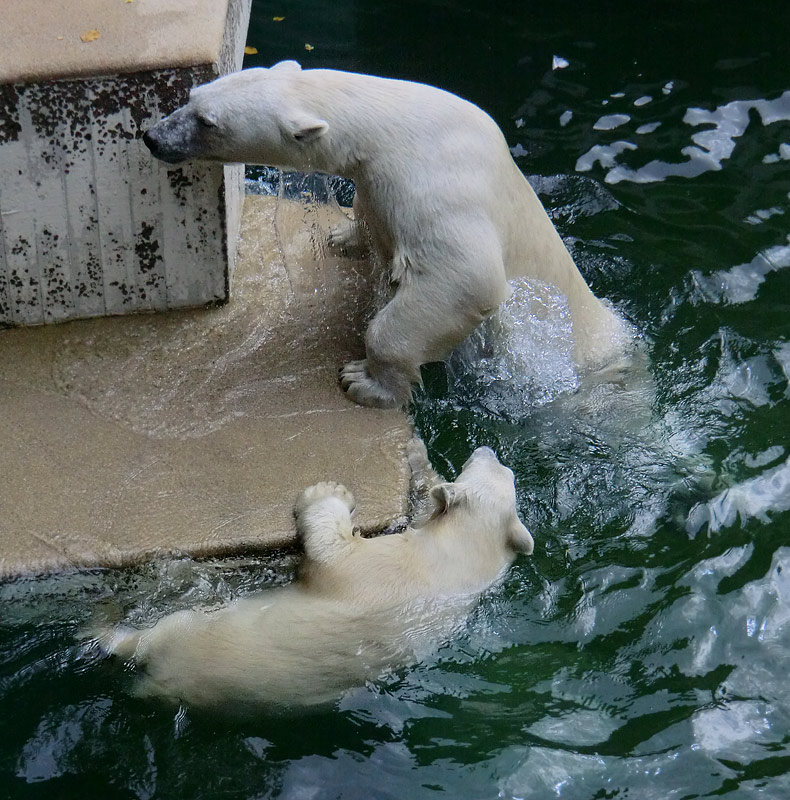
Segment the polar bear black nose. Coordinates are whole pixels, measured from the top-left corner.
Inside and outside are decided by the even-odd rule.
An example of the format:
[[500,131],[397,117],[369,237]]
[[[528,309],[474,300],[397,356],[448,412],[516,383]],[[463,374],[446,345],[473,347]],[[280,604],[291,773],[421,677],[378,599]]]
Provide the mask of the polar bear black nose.
[[143,142],[154,155],[156,155],[158,144],[157,140],[152,136],[150,128],[144,133],[143,138]]

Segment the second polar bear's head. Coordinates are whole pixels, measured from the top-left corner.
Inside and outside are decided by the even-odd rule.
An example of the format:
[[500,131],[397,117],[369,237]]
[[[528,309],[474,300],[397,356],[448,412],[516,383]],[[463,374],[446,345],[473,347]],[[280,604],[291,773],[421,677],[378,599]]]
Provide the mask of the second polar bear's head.
[[283,61],[269,68],[250,69],[227,75],[191,90],[189,102],[149,129],[143,136],[144,142],[155,157],[173,165],[192,158],[225,162],[259,163],[297,169],[319,168],[320,164],[312,165],[311,146],[326,134],[329,126],[326,120],[306,107],[304,94],[294,92],[292,83],[301,73],[301,66],[295,61]]
[[505,531],[508,549],[527,554],[532,553],[534,546],[533,538],[517,515],[514,476],[512,471],[500,463],[494,451],[488,447],[479,447],[472,454],[454,483],[440,483],[431,490],[431,496],[436,508],[433,518],[434,522],[446,517],[449,525],[458,525],[459,517],[451,513],[455,508],[462,511],[460,518],[474,525],[479,525],[481,520],[485,520],[485,528]]

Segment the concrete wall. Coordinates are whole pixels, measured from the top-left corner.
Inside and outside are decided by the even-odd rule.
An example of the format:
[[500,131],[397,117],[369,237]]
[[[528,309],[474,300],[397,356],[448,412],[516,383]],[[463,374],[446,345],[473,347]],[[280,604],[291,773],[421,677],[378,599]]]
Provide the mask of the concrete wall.
[[[151,158],[139,137],[147,127],[186,101],[191,87],[240,67],[251,0],[218,0],[205,10],[211,19],[196,18],[177,0],[156,0],[157,5],[137,3],[137,16],[111,16],[103,26],[94,16],[91,21],[108,38],[122,35],[125,26],[131,41],[123,53],[108,46],[105,59],[96,48],[54,55],[41,47],[41,64],[27,63],[23,52],[0,54],[0,127],[0,324],[21,325],[55,322],[74,318],[200,305],[226,300],[236,252],[243,187],[242,166],[192,165],[169,168]],[[146,50],[150,29],[160,30],[164,11],[173,26],[181,22],[180,34],[194,50],[179,51],[177,40],[169,43],[176,67],[166,67],[168,53]],[[62,5],[45,0],[42,5],[51,9],[51,33],[69,28]],[[6,24],[25,14],[26,0],[10,0]],[[89,23],[69,21],[77,31]],[[89,76],[83,54],[91,54]],[[144,57],[135,58],[134,40]],[[30,49],[42,43],[29,41]]]

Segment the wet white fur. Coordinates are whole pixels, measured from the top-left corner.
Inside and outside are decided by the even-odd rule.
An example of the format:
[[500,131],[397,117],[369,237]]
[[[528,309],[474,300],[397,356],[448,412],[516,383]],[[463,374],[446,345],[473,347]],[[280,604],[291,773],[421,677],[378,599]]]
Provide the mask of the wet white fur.
[[351,524],[352,495],[340,484],[322,483],[305,489],[295,504],[297,527],[306,551],[294,583],[243,598],[216,612],[180,611],[166,616],[149,629],[137,630],[121,626],[104,633],[100,638],[108,652],[135,662],[141,670],[137,689],[141,695],[156,695],[229,712],[302,707],[333,700],[345,690],[377,677],[387,668],[407,664],[431,651],[459,627],[481,594],[501,577],[518,552],[531,553],[534,541],[516,514],[513,475],[487,447],[475,451],[454,483],[439,483],[431,490],[436,512],[420,528],[370,539],[360,537]]
[[[508,279],[525,275],[556,287],[568,297],[573,326],[575,360],[582,370],[604,364],[621,352],[628,335],[620,319],[591,293],[535,194],[513,160],[502,133],[494,121],[478,107],[450,93],[421,84],[324,69],[302,70],[296,62],[282,62],[269,69],[253,69],[232,74],[193,90],[188,104],[151,130],[163,158],[195,157],[263,164],[343,175],[356,185],[355,216],[369,231],[371,241],[397,288],[392,299],[372,321],[366,333],[366,359],[345,366],[341,383],[351,397],[363,405],[396,406],[408,401],[413,383],[419,381],[421,364],[442,359],[509,295]],[[357,240],[357,223],[349,222],[333,232],[333,241],[345,246]]]

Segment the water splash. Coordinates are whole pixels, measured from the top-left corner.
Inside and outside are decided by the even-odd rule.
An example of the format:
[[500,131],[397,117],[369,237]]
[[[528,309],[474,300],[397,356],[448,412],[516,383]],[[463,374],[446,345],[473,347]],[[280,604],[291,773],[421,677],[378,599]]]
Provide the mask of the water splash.
[[575,390],[579,384],[579,376],[574,362],[572,320],[566,296],[541,281],[522,279],[511,282],[512,296],[464,342],[456,350],[449,363],[454,392],[467,402],[481,405],[491,413],[507,416],[521,415],[556,398],[560,393]]
[[[166,315],[107,318],[74,323],[54,347],[52,374],[55,390],[89,408],[93,414],[153,439],[196,439],[216,432],[240,418],[274,419],[291,415],[296,404],[306,412],[305,397],[316,397],[316,410],[324,410],[325,397],[314,392],[319,374],[334,382],[335,366],[358,354],[372,290],[369,262],[329,252],[326,244],[328,229],[343,213],[336,207],[315,200],[327,181],[298,181],[287,175],[279,179],[280,198],[258,198],[246,206],[242,239],[245,249],[234,274],[232,300],[220,308],[186,310]],[[336,408],[345,409],[348,402],[338,392]],[[292,201],[297,194],[304,202]]]

